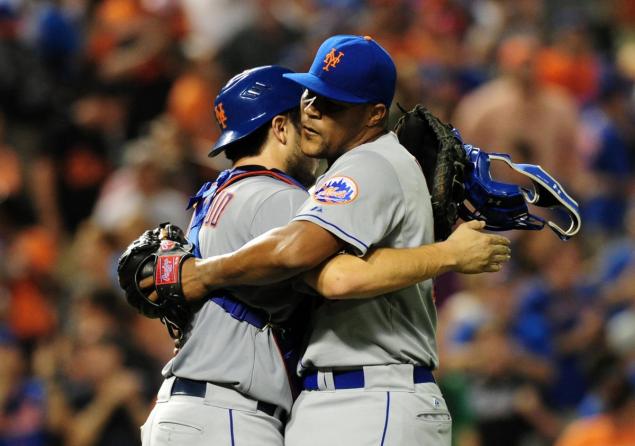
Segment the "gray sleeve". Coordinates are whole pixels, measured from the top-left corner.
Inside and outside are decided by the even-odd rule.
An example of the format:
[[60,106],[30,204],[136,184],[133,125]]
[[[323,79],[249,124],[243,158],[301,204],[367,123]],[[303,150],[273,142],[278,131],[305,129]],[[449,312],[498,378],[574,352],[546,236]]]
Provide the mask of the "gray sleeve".
[[278,190],[261,202],[253,217],[250,227],[250,237],[254,238],[274,228],[284,226],[289,223],[296,214],[301,205],[306,201],[307,196],[307,192],[299,188],[293,188],[289,187],[288,189]]
[[359,255],[364,255],[369,247],[377,244],[396,228],[405,214],[401,184],[394,169],[387,160],[377,154],[365,152],[358,155],[349,156],[342,164],[335,166],[321,178],[312,193],[299,210],[294,220],[304,220],[317,224],[353,247]]

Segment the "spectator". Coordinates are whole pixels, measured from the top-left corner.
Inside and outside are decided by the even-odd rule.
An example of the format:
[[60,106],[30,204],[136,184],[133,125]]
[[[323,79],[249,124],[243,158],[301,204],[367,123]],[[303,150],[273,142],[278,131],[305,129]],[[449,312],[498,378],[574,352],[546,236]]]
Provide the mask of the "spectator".
[[174,172],[170,165],[170,159],[162,156],[152,140],[148,138],[134,141],[128,146],[126,154],[127,166],[116,172],[104,187],[93,214],[93,219],[99,227],[108,231],[114,231],[131,220],[139,218],[149,227],[156,226],[162,222],[169,221],[181,227],[186,227],[188,222],[187,217],[183,211],[187,204],[187,197],[179,191],[170,186],[170,174]]
[[452,122],[461,132],[464,139],[477,146],[493,151],[510,153],[515,162],[526,162],[540,165],[565,184],[572,184],[579,165],[575,149],[578,120],[575,104],[566,92],[542,86],[538,82],[535,75],[536,55],[541,43],[532,34],[522,34],[509,37],[502,42],[498,51],[498,58],[501,75],[475,90],[464,98],[458,105]]
[[[130,99],[127,132],[127,137],[137,137],[141,132],[144,124],[159,114],[164,107],[171,80],[174,59],[170,50],[173,39],[177,41],[180,36],[178,23],[180,15],[178,9],[168,8],[164,10],[150,8],[154,3],[135,0],[106,0],[97,4],[90,28],[90,35],[87,52],[96,72],[96,78],[102,83],[120,89]],[[175,3],[163,3],[169,5]]]
[[603,314],[599,310],[598,303],[586,298],[582,286],[580,249],[574,242],[563,246],[557,246],[555,251],[542,260],[541,277],[529,284],[521,294],[516,319],[514,323],[516,332],[525,339],[537,351],[541,351],[552,359],[556,372],[547,392],[548,401],[551,407],[558,410],[574,409],[588,390],[587,364],[595,359],[590,346],[600,345]]
[[[542,405],[539,389],[549,384],[554,374],[549,359],[541,352],[536,352],[530,342],[515,331],[514,322],[513,286],[487,283],[479,278],[469,278],[468,285],[471,292],[452,296],[441,314],[441,319],[448,330],[441,338],[445,355],[442,359],[444,374],[449,370],[461,373],[467,382],[466,397],[474,428],[483,445],[495,444],[520,445],[534,429],[546,437],[554,436],[557,429],[549,419],[548,411]],[[450,376],[455,381],[457,376]]]
[[120,342],[111,337],[104,337],[98,340],[88,341],[79,340],[72,360],[77,368],[74,379],[68,382],[66,392],[70,397],[68,401],[71,415],[66,426],[64,440],[70,446],[99,445],[128,445],[139,444],[139,427],[145,419],[148,409],[148,402],[144,398],[142,392],[142,382],[139,375],[132,370],[124,366],[124,350]]
[[[286,45],[290,42],[301,40],[303,36],[300,30],[294,29],[283,23],[275,16],[270,6],[271,0],[258,0],[258,19],[236,34],[218,53],[218,58],[224,69],[225,73],[238,73],[248,68],[270,64],[279,64],[285,57]],[[252,42],[258,42],[257,46]]]
[[635,443],[635,425],[633,421],[635,417],[635,383],[631,382],[622,373],[617,376],[607,377],[610,381],[607,385],[607,396],[606,407],[602,414],[572,422],[557,441],[556,446],[602,446],[606,445],[617,446],[629,446]]
[[37,161],[34,166],[34,190],[39,219],[43,225],[59,238],[66,234],[72,234],[82,220],[89,215],[97,197],[98,193],[110,170],[106,142],[103,134],[72,121],[53,124],[44,141]]
[[558,86],[567,90],[581,104],[587,103],[597,96],[600,78],[600,62],[590,46],[589,35],[580,23],[566,23],[556,30],[552,46],[543,48],[537,56],[536,65],[536,76],[541,84]]
[[622,232],[627,203],[628,185],[634,169],[630,146],[633,141],[629,141],[628,126],[622,121],[632,115],[629,109],[628,94],[632,87],[629,82],[615,74],[607,73],[602,83],[598,103],[583,110],[582,115],[583,131],[582,136],[584,153],[591,183],[587,185],[583,215],[586,227],[596,234],[605,231],[616,233]]
[[37,380],[28,377],[24,354],[16,340],[6,328],[2,327],[0,331],[0,380],[0,446],[16,446],[21,445],[38,446],[47,444],[45,424],[45,397],[43,385]]
[[40,227],[31,227],[23,229],[16,235],[9,249],[8,256],[11,260],[9,267],[8,287],[10,298],[8,313],[10,327],[15,335],[23,342],[34,342],[39,338],[51,335],[57,327],[57,315],[56,308],[57,300],[56,287],[53,280],[57,251],[56,243],[47,231]]

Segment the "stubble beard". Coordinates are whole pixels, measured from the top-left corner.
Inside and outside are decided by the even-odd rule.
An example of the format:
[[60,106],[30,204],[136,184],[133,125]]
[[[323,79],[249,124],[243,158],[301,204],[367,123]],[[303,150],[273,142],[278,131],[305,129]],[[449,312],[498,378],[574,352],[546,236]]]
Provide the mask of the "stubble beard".
[[318,163],[317,158],[310,157],[304,154],[299,143],[295,147],[294,153],[288,165],[288,174],[298,181],[302,185],[307,188],[314,184],[316,177],[316,171]]
[[319,136],[315,135],[308,139],[304,134],[301,134],[300,139],[300,146],[304,154],[312,158],[326,158],[328,151],[328,146],[326,142]]

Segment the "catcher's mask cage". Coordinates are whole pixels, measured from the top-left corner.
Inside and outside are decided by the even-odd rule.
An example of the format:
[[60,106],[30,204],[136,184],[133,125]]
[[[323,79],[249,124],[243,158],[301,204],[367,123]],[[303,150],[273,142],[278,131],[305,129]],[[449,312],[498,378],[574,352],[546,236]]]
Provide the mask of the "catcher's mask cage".
[[[519,164],[513,163],[509,154],[488,153],[468,144],[463,144],[468,158],[468,168],[465,179],[466,199],[473,208],[469,208],[465,202],[459,206],[459,216],[466,221],[477,219],[486,221],[486,229],[498,231],[515,229],[532,230],[541,230],[546,224],[561,240],[567,240],[578,232],[582,225],[577,202],[571,198],[557,181],[539,166],[530,164]],[[490,160],[503,161],[515,171],[529,178],[533,186],[529,188],[497,181],[491,178],[490,167]],[[562,224],[530,213],[527,204],[563,211],[569,224]]]

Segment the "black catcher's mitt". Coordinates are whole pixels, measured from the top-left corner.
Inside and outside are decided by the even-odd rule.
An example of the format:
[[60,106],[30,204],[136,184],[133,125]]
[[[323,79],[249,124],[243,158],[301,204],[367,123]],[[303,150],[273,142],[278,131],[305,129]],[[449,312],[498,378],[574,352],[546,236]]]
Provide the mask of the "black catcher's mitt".
[[[159,318],[166,326],[171,337],[180,341],[187,330],[193,313],[183,295],[181,283],[181,265],[188,258],[193,256],[191,252],[193,248],[186,239],[182,230],[176,226],[166,223],[152,230],[148,230],[136,240],[130,244],[119,260],[117,269],[120,287],[124,290],[128,303],[135,308],[142,314],[150,318]],[[143,279],[154,275],[155,287],[158,297],[156,303],[147,298],[153,289],[143,291],[139,286],[139,282]]]
[[458,217],[458,208],[465,198],[464,176],[467,172],[467,158],[462,142],[449,124],[445,124],[432,114],[423,105],[418,104],[412,110],[408,111],[401,109],[403,113],[396,124],[394,130],[398,137],[401,144],[416,158],[422,169],[431,195],[434,221],[435,240],[439,241],[444,240],[449,236]]

